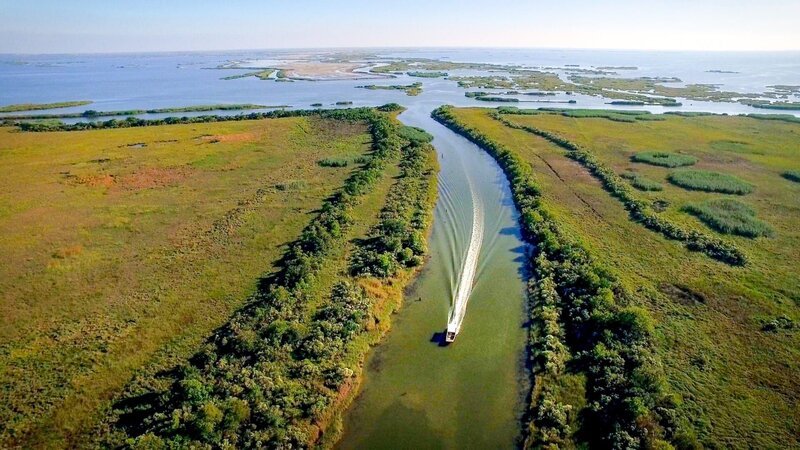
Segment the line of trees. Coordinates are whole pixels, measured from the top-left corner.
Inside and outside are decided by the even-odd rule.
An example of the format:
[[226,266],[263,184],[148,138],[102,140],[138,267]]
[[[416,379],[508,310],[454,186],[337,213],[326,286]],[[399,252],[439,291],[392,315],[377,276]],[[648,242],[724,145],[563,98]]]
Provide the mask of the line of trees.
[[523,130],[541,137],[566,150],[568,156],[581,164],[600,180],[606,190],[622,202],[633,220],[652,230],[660,233],[667,238],[683,242],[689,250],[702,252],[713,258],[734,266],[743,266],[747,264],[747,257],[737,246],[723,240],[695,230],[685,230],[673,222],[659,216],[648,203],[638,199],[619,175],[599,161],[594,154],[587,150],[558,135],[533,127],[514,123],[506,119],[496,112],[491,115],[508,127]]
[[[492,140],[478,131],[463,124],[453,114],[451,106],[442,106],[432,113],[436,120],[480,146],[495,158],[509,179],[515,202],[520,212],[520,222],[525,240],[534,245],[533,265],[537,269],[535,286],[530,292],[532,319],[542,335],[532,333],[530,344],[534,359],[545,373],[556,373],[566,355],[554,341],[562,341],[574,356],[570,367],[587,374],[586,393],[587,406],[583,414],[581,434],[594,448],[669,448],[669,441],[686,446],[694,445],[690,436],[679,432],[675,415],[675,400],[665,393],[663,377],[654,348],[652,321],[646,312],[638,308],[621,305],[618,300],[628,295],[608,270],[595,262],[586,249],[562,231],[558,223],[542,205],[542,191],[534,179],[530,165],[514,152]],[[566,408],[546,396],[535,399],[532,430],[540,428],[540,436],[530,436],[527,442],[531,446],[556,443],[570,432],[564,428]],[[563,329],[563,340],[549,318],[554,310],[558,315],[558,321]]]
[[360,243],[352,258],[350,268],[351,274],[355,276],[372,276],[383,278],[394,276],[401,269],[415,267],[421,265],[426,251],[426,233],[431,219],[430,215],[436,194],[436,184],[432,182],[432,175],[436,170],[435,154],[430,143],[433,137],[421,130],[403,126],[400,135],[408,140],[408,144],[403,150],[400,178],[387,196],[386,203],[380,214],[379,222],[371,231],[368,238]]
[[[317,439],[325,419],[343,386],[354,374],[348,355],[348,344],[365,329],[371,313],[372,299],[355,282],[339,281],[322,303],[314,309],[320,288],[318,276],[330,257],[346,244],[346,231],[351,222],[350,212],[385,173],[385,164],[402,156],[404,165],[415,164],[417,153],[400,151],[409,142],[398,136],[398,127],[388,116],[369,109],[353,109],[319,113],[345,120],[367,120],[373,140],[373,150],[368,161],[346,180],[342,189],[325,201],[319,212],[285,253],[279,264],[280,269],[265,282],[249,305],[235,314],[227,324],[215,333],[178,373],[170,387],[161,392],[146,387],[118,404],[117,441],[111,444],[142,448],[306,448]],[[415,174],[431,180],[432,174],[426,171]]]

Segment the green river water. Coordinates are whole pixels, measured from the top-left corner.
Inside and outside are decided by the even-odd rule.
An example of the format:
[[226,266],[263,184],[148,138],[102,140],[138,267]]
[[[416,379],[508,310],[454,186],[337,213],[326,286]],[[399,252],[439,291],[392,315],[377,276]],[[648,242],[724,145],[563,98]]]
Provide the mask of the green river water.
[[[393,318],[393,325],[385,340],[370,353],[366,362],[362,390],[345,417],[343,437],[336,448],[343,449],[425,449],[512,448],[518,445],[525,394],[529,386],[524,369],[526,334],[523,265],[525,246],[521,239],[507,181],[494,161],[484,151],[429,118],[432,105],[416,105],[399,116],[404,123],[424,128],[433,135],[440,162],[439,194],[429,246],[430,258],[415,283],[407,292],[405,305]],[[442,346],[435,341],[444,330],[472,229],[473,207],[472,192],[479,197],[484,210],[484,234],[474,286],[460,334],[452,345]]]

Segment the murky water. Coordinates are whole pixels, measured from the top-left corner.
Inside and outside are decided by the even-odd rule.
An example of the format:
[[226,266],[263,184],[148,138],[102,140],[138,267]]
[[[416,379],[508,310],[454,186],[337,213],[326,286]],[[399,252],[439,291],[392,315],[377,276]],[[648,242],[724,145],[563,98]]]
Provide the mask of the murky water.
[[[366,364],[363,390],[346,417],[344,437],[338,446],[342,449],[416,448],[512,448],[518,438],[525,386],[523,365],[525,336],[524,323],[524,284],[521,270],[525,249],[516,224],[516,216],[507,182],[499,168],[488,155],[472,144],[430,119],[431,105],[420,104],[401,114],[400,119],[407,124],[422,127],[433,134],[442,168],[439,178],[439,195],[430,243],[430,259],[410,292],[385,341],[373,351]],[[460,332],[455,343],[445,347],[439,345],[472,233],[473,205],[472,192],[477,196],[484,209],[484,233],[474,286]]]

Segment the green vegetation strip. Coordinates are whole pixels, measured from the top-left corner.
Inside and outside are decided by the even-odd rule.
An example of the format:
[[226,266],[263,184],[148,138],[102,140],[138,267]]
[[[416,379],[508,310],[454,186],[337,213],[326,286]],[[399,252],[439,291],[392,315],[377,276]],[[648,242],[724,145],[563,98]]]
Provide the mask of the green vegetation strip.
[[667,238],[683,242],[690,250],[703,252],[713,258],[731,265],[742,266],[747,263],[747,258],[736,246],[709,235],[693,230],[686,230],[672,222],[659,216],[649,204],[638,199],[622,179],[612,170],[604,165],[589,151],[573,143],[562,137],[549,132],[532,127],[520,125],[509,121],[496,112],[493,117],[511,128],[523,130],[543,138],[567,151],[567,155],[578,162],[590,171],[596,178],[600,180],[606,190],[622,202],[633,220],[652,230],[660,233]]
[[[588,407],[583,411],[582,434],[595,448],[669,448],[667,442],[683,438],[674,422],[674,400],[663,391],[663,376],[660,372],[653,341],[653,323],[644,310],[620,305],[617,299],[628,295],[607,269],[594,262],[586,249],[568,236],[543,205],[541,188],[534,179],[530,165],[516,153],[459,122],[448,105],[432,112],[436,120],[475,143],[493,156],[508,177],[519,213],[524,239],[536,248],[533,260],[534,278],[530,281],[529,297],[532,325],[529,342],[536,386],[556,384],[571,351],[570,369],[586,373],[586,394]],[[571,433],[566,422],[566,412],[571,407],[560,402],[549,388],[534,389],[531,398],[530,424],[525,446],[529,448],[556,448],[573,445],[564,442]]]
[[697,158],[689,155],[685,155],[668,152],[656,151],[649,151],[647,152],[640,152],[634,155],[631,159],[635,162],[645,163],[658,166],[673,168],[693,165],[697,163]]
[[772,235],[773,231],[769,225],[757,219],[755,211],[750,206],[733,199],[715,199],[700,203],[685,205],[684,210],[689,213],[696,216],[710,227],[722,233],[739,235],[752,238]]
[[668,175],[668,180],[675,185],[691,190],[696,190],[708,192],[715,192],[731,194],[744,195],[750,193],[754,190],[754,186],[735,176],[728,174],[703,170],[686,169],[674,171]]
[[[410,144],[404,151],[404,156],[401,162],[401,176],[387,197],[386,204],[380,214],[380,221],[371,231],[369,237],[358,246],[352,257],[350,267],[351,274],[355,276],[372,276],[380,278],[394,277],[401,269],[421,266],[426,250],[426,231],[430,222],[430,215],[436,196],[436,185],[430,181],[435,174],[435,154],[429,144],[433,137],[418,128],[402,127],[401,130],[415,130],[410,139],[406,138]],[[410,136],[401,131],[400,136]],[[426,135],[420,139],[422,132]]]
[[[336,282],[329,296],[316,310],[309,311],[309,303],[319,285],[319,273],[333,252],[346,244],[351,212],[382,176],[387,162],[401,156],[401,177],[392,187],[377,230],[391,227],[396,234],[420,240],[428,226],[435,193],[435,161],[431,145],[405,141],[397,135],[397,127],[388,116],[367,108],[330,113],[343,120],[368,121],[373,139],[373,152],[370,160],[348,178],[343,188],[324,203],[319,213],[284,254],[280,270],[265,281],[262,292],[215,334],[178,374],[173,385],[162,392],[157,392],[121,402],[121,419],[118,425],[127,437],[124,444],[135,447],[161,448],[306,448],[315,444],[336,405],[354,377],[353,352],[367,349],[354,350],[353,341],[366,332],[375,301],[357,283],[345,281]],[[418,264],[425,249],[424,245],[413,248],[403,247],[388,258],[404,258],[409,250],[413,257],[396,261],[395,270]]]
[[791,123],[800,123],[800,117],[792,115],[786,114],[747,114],[746,117],[748,117],[760,120],[773,120],[786,122]]
[[448,72],[435,71],[431,72],[411,71],[406,74],[411,77],[428,78],[439,78],[448,76]]
[[422,93],[422,82],[416,82],[409,85],[369,85],[355,86],[358,88],[373,90],[400,90],[405,92],[409,96],[416,96]]
[[633,123],[637,121],[658,121],[665,119],[657,115],[652,114],[648,111],[631,111],[613,110],[591,109],[572,109],[543,107],[536,110],[526,109],[519,109],[515,107],[502,107],[498,109],[498,113],[502,114],[517,115],[532,115],[545,113],[552,114],[559,114],[566,117],[579,118],[602,118],[617,122]]
[[[77,131],[89,130],[171,125],[251,120],[270,119],[274,118],[316,116],[325,118],[340,119],[348,117],[356,117],[372,110],[369,108],[352,108],[339,110],[321,110],[317,109],[305,110],[278,110],[266,112],[254,112],[245,114],[229,115],[206,115],[191,117],[169,117],[161,119],[142,119],[128,116],[125,120],[113,119],[105,121],[81,122],[70,124],[59,122],[22,122],[16,124],[21,131],[32,132]],[[377,109],[388,112],[396,110],[399,105],[393,104],[387,104]],[[336,105],[351,105],[353,102],[337,102]]]
[[4,106],[0,106],[0,113],[29,111],[55,109],[82,106],[94,103],[91,101],[69,101],[67,102],[63,102],[39,104],[15,104]]
[[800,102],[774,102],[765,100],[751,99],[743,99],[738,102],[756,108],[764,109],[781,110],[795,110],[800,111]]
[[25,115],[4,116],[0,118],[6,120],[32,120],[74,118],[90,118],[120,116],[132,116],[146,114],[176,113],[191,112],[226,111],[262,109],[273,108],[286,108],[286,105],[272,106],[268,106],[252,104],[218,104],[216,105],[204,105],[181,107],[111,111],[101,111],[89,110],[77,113]]

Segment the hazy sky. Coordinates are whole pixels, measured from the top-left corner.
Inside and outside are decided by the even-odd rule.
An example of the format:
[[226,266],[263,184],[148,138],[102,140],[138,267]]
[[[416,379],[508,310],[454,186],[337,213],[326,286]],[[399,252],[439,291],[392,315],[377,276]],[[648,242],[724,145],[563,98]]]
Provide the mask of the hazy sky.
[[0,0],[0,53],[116,52],[123,51],[253,49],[269,48],[414,46],[441,47],[463,46],[699,50],[800,50],[800,0],[564,0],[560,1],[510,0],[280,0],[141,0],[127,1],[105,0]]

